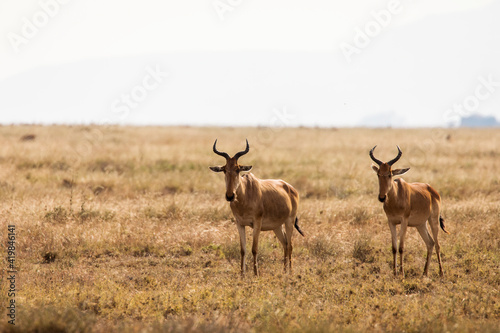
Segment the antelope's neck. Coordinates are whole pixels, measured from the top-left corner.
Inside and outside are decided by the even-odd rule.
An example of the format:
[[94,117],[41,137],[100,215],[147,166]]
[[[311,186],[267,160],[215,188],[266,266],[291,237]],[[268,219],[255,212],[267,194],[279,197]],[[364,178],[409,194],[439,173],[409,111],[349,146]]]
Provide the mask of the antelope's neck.
[[391,182],[391,187],[387,194],[387,201],[385,202],[393,202],[397,201],[397,196],[399,184],[399,181],[395,180]]
[[246,175],[244,175],[240,177],[240,184],[238,187],[236,191],[236,199],[235,201],[240,203],[245,202],[247,186],[248,179],[247,179]]

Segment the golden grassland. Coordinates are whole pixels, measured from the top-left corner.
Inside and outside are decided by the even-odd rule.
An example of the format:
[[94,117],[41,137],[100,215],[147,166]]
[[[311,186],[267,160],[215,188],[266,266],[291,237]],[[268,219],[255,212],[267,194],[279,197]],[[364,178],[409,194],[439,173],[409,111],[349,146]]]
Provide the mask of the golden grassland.
[[[0,331],[21,332],[315,332],[320,331],[369,332],[498,332],[500,323],[500,160],[500,130],[434,129],[310,129],[150,127],[43,126],[0,126],[0,228],[2,259],[7,255],[7,224],[16,226],[16,326],[8,325],[5,306],[8,301],[7,262],[2,263]],[[230,208],[224,197],[224,178],[207,168],[225,161],[211,152],[214,140],[218,137],[218,148],[231,154],[243,149],[245,137],[249,140],[251,151],[239,161],[253,167],[252,173],[261,178],[282,178],[297,188],[300,194],[299,219],[306,238],[294,232],[293,274],[283,274],[281,246],[272,232],[262,232],[259,247],[260,277],[254,277],[251,268],[244,278],[239,273],[239,239]],[[384,161],[396,156],[396,144],[402,148],[403,156],[396,166],[412,168],[403,179],[431,183],[441,194],[446,225],[451,234],[439,233],[445,277],[440,279],[434,253],[428,277],[422,277],[427,248],[414,228],[408,230],[406,250],[406,278],[394,277],[391,270],[392,255],[389,229],[377,196],[378,185],[367,151],[377,144],[376,156]],[[22,135],[35,134],[35,140],[21,140]]]

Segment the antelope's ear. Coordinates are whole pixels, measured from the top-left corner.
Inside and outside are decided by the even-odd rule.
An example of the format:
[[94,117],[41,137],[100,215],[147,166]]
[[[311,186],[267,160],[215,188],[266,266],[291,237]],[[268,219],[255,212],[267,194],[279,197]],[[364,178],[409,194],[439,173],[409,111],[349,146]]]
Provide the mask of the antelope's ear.
[[250,171],[252,168],[252,166],[239,166],[239,171]]
[[406,168],[402,169],[396,169],[392,171],[392,175],[395,176],[402,175],[406,173],[410,168]]
[[379,168],[377,166],[373,165],[372,164],[372,168],[377,174],[379,170]]
[[224,171],[224,168],[222,167],[217,166],[213,167],[209,167],[212,171],[216,172],[220,172]]

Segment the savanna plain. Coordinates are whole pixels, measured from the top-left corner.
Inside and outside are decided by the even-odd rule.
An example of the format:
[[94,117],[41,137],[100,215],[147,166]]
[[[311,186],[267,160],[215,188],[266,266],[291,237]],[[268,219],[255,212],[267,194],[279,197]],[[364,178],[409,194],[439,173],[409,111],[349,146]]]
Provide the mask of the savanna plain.
[[[1,238],[0,331],[7,332],[500,332],[500,130],[442,129],[364,129],[135,127],[59,126],[0,126],[0,234]],[[293,232],[292,274],[283,273],[283,250],[273,232],[261,232],[258,259],[261,276],[255,277],[251,268],[250,233],[247,228],[248,274],[240,276],[239,236],[225,194],[224,176],[210,171],[209,166],[223,165],[225,160],[211,151],[217,137],[219,150],[233,154],[244,149],[247,137],[251,151],[240,159],[241,164],[254,166],[252,172],[256,177],[284,179],[300,192],[299,223],[306,236]],[[390,233],[381,203],[377,200],[378,182],[367,153],[375,144],[377,158],[386,161],[396,156],[398,144],[404,153],[395,166],[412,168],[402,177],[408,182],[425,182],[437,189],[442,198],[442,215],[450,234],[438,233],[445,275],[441,279],[434,251],[428,277],[422,277],[426,254],[426,247],[415,228],[408,229],[405,251],[405,278],[393,276]],[[16,326],[8,323],[7,230],[9,224],[16,227]]]

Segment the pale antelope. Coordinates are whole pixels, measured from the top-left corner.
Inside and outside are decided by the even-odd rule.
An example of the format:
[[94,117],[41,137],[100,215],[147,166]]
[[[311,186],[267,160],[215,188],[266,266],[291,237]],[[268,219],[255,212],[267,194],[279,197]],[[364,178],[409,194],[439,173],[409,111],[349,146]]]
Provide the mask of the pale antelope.
[[[299,200],[298,192],[290,185],[282,180],[268,179],[264,180],[256,178],[252,173],[240,175],[241,172],[250,171],[252,166],[238,165],[238,159],[249,152],[249,145],[247,140],[245,150],[237,153],[231,158],[227,153],[218,151],[216,147],[217,139],[213,146],[213,151],[226,159],[226,164],[222,166],[210,167],[213,172],[221,172],[225,173],[226,192],[225,197],[230,203],[230,207],[235,218],[240,238],[241,254],[241,273],[244,274],[246,269],[245,259],[246,249],[246,239],[245,226],[253,227],[253,239],[252,248],[254,273],[258,276],[257,257],[259,232],[272,230],[284,248],[284,269],[287,270],[287,261],[291,272],[292,236],[294,226],[303,237],[304,235],[298,225],[297,211]],[[286,226],[283,232],[282,225]]]
[[[398,145],[398,155],[393,159],[386,163],[384,163],[374,157],[373,152],[376,146],[370,150],[369,156],[379,167],[372,165],[373,170],[377,173],[379,184],[379,191],[378,200],[383,203],[383,207],[387,217],[392,237],[393,267],[395,276],[397,273],[397,266],[396,261],[398,248],[397,241],[396,225],[401,224],[400,231],[399,253],[400,255],[400,272],[404,278],[403,256],[404,250],[404,243],[407,227],[415,227],[426,244],[427,248],[427,257],[423,275],[427,275],[433,249],[435,245],[439,268],[439,272],[442,277],[444,275],[440,255],[440,248],[438,240],[439,225],[445,233],[449,233],[445,228],[443,219],[440,214],[441,199],[437,191],[428,184],[420,183],[407,183],[401,178],[393,180],[394,176],[404,175],[410,168],[398,169],[392,170],[392,165],[400,159],[402,152]],[[428,220],[433,236],[430,236],[427,227]]]

